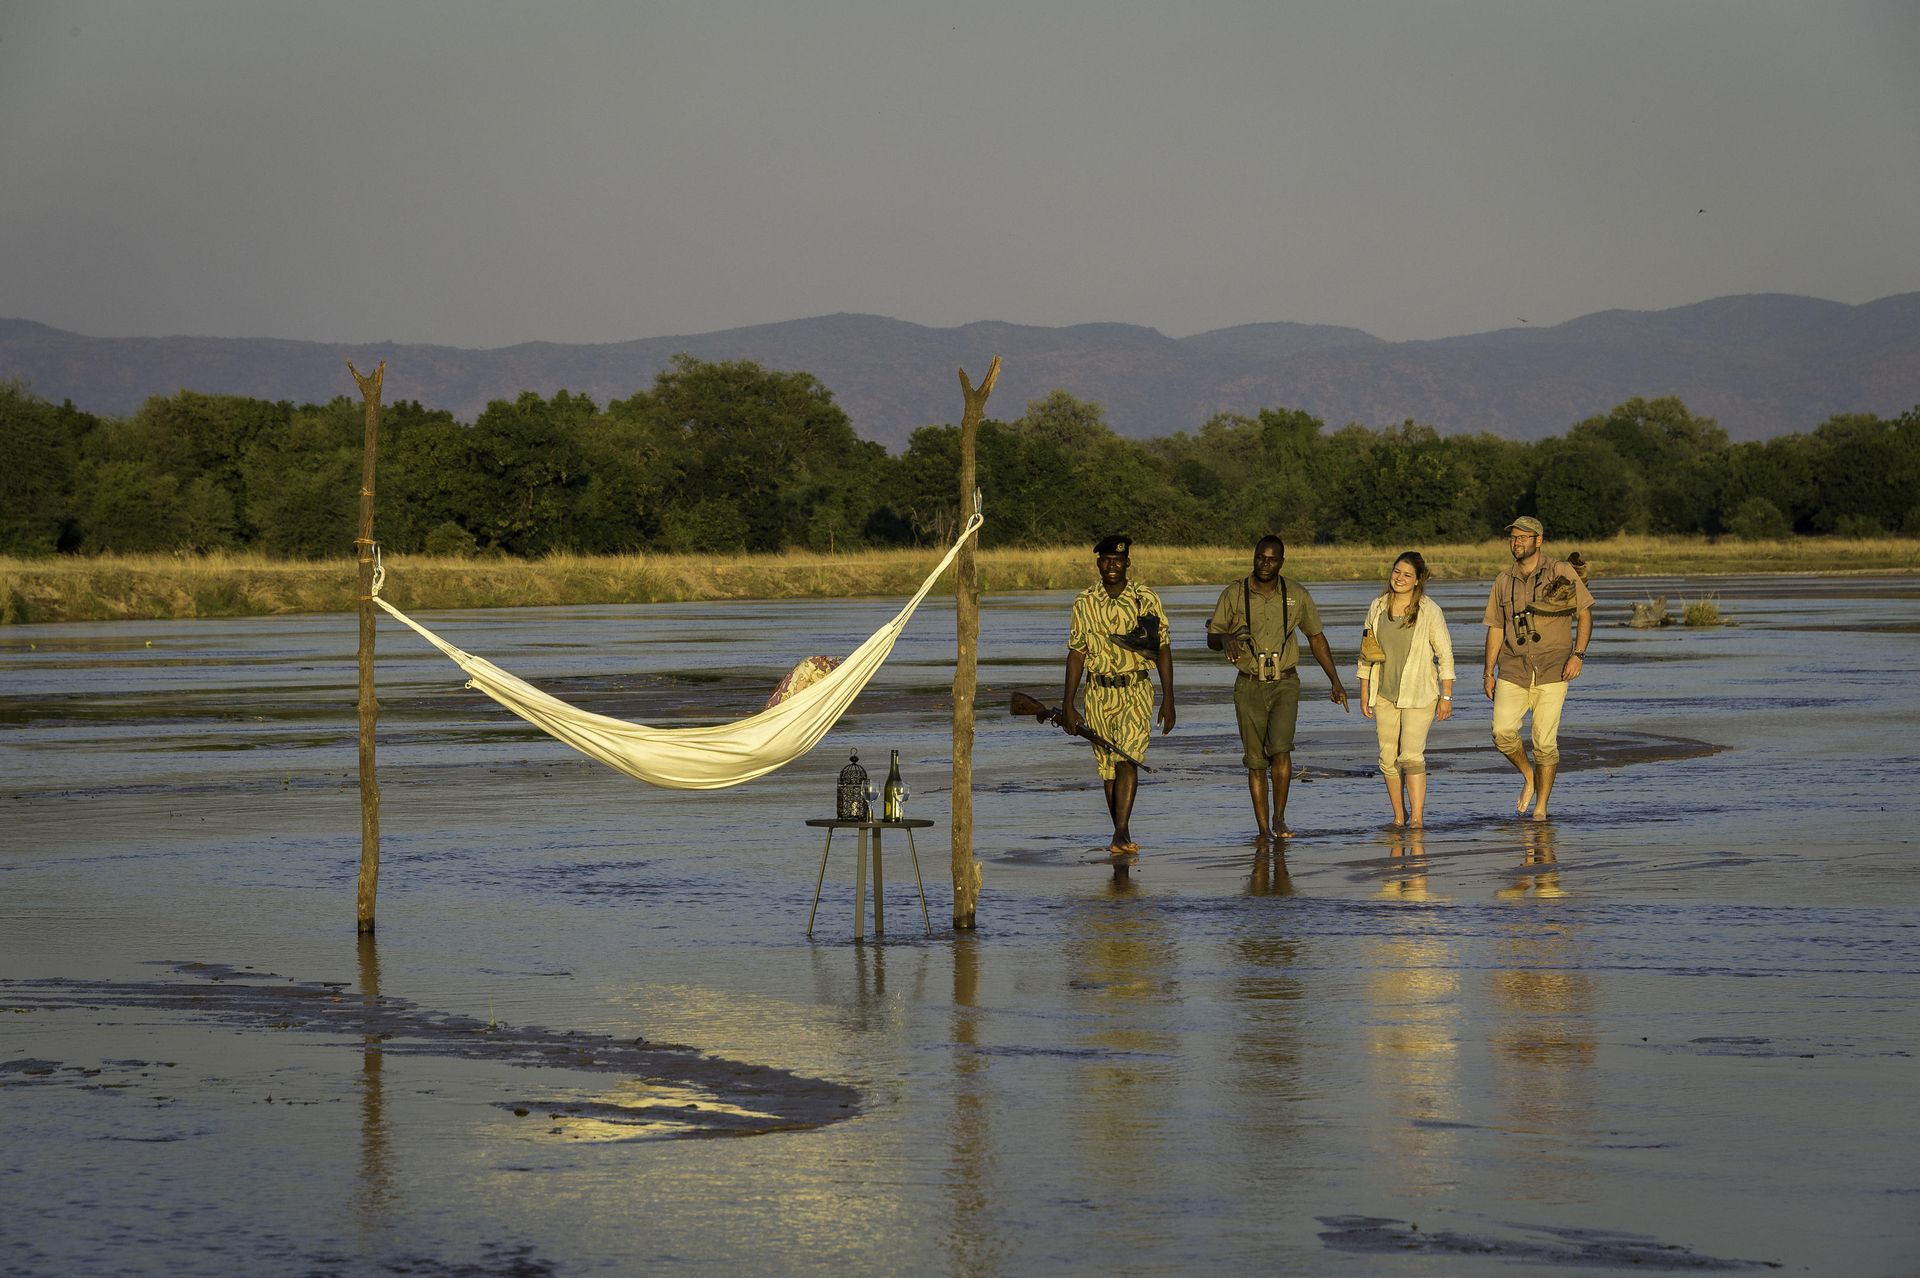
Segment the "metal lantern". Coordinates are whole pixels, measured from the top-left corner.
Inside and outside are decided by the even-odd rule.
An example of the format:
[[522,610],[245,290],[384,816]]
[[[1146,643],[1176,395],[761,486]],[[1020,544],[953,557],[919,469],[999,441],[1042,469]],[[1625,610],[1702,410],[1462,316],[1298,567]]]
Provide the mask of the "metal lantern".
[[857,753],[852,753],[848,764],[840,770],[836,793],[836,818],[843,820],[866,820],[868,804],[867,796],[868,774],[858,761]]

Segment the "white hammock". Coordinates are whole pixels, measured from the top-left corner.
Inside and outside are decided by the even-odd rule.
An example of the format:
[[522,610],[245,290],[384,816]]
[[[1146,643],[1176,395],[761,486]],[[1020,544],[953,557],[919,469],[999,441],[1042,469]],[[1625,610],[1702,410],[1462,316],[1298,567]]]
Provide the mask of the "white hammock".
[[755,779],[808,752],[829,730],[884,662],[912,614],[984,520],[976,511],[944,557],[899,612],[825,677],[759,714],[735,722],[701,727],[657,728],[579,710],[490,663],[441,639],[378,596],[385,572],[376,572],[372,601],[449,656],[469,677],[468,684],[571,747],[635,778],[664,787],[684,789],[720,789]]

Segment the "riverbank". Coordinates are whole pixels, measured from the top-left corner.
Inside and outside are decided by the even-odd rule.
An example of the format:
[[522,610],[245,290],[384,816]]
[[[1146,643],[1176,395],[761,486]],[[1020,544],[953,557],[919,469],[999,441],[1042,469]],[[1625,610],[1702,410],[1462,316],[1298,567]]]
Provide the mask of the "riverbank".
[[[553,556],[535,560],[389,555],[385,596],[402,609],[424,610],[725,600],[894,596],[911,592],[939,552],[922,549],[833,554]],[[0,557],[0,624],[198,618],[345,612],[356,607],[357,581],[352,560],[288,561],[250,554],[170,555],[28,558]],[[1920,573],[1920,538],[1799,538],[1777,542],[1708,541],[1702,538],[1626,536],[1594,541],[1555,541],[1555,554],[1582,550],[1600,577],[1775,573],[1838,575]],[[980,555],[981,588],[989,593],[1078,587],[1091,579],[1090,551],[1076,548],[987,550]],[[1242,571],[1249,557],[1245,547],[1159,547],[1142,543],[1133,553],[1135,577],[1158,587],[1227,581]],[[1377,578],[1402,547],[1314,546],[1290,548],[1286,571],[1310,582]],[[1508,561],[1504,541],[1421,547],[1439,578],[1491,578]]]

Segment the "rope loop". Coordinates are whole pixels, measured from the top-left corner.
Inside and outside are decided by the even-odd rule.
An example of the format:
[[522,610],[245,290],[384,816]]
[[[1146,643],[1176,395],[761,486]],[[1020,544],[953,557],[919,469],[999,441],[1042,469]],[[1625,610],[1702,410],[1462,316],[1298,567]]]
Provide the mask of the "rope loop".
[[378,597],[384,582],[384,566],[382,560],[381,547],[379,541],[372,542],[374,558],[374,569],[371,590],[371,597]]

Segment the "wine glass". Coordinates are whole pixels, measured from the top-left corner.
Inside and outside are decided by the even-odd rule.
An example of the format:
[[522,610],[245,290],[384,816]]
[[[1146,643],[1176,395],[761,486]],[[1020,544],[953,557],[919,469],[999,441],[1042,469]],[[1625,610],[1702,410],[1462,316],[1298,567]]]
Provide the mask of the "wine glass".
[[868,820],[874,819],[881,800],[881,787],[879,782],[870,778],[865,789],[865,803],[862,818]]

